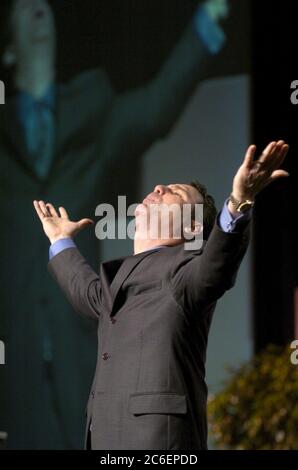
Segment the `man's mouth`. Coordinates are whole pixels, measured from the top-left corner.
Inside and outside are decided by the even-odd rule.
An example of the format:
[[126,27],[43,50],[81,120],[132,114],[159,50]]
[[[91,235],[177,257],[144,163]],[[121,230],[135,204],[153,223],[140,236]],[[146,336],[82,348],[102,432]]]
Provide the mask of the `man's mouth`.
[[143,201],[143,204],[153,204],[153,203],[157,204],[159,202],[159,198],[151,195],[147,195]]

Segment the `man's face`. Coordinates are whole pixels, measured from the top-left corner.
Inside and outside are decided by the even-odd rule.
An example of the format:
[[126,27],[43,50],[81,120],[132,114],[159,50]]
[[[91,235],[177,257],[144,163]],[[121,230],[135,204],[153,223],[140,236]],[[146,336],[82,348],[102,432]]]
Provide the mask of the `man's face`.
[[55,45],[56,34],[54,18],[52,10],[50,6],[46,0],[16,0],[13,8],[11,17],[13,36],[13,44],[16,57],[16,61],[20,59],[24,56],[30,57],[35,55],[40,52],[44,53],[48,51],[49,54],[53,52]]
[[181,226],[183,219],[182,207],[203,203],[202,198],[197,189],[187,184],[170,184],[168,185],[157,185],[152,192],[147,195],[142,202],[142,203],[137,206],[135,211],[136,223],[137,229],[145,219],[148,228],[152,229],[152,225],[158,224],[158,233],[160,236],[160,228],[161,220],[163,225],[168,224],[169,239],[177,235],[177,228],[181,234]]

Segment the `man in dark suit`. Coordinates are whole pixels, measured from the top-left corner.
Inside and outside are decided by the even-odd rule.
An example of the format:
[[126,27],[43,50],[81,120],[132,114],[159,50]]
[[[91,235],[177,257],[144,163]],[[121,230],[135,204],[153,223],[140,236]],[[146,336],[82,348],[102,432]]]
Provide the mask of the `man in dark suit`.
[[[156,140],[166,135],[172,127],[198,83],[206,59],[221,49],[224,35],[217,22],[225,15],[225,0],[208,0],[197,12],[157,75],[143,87],[117,95],[104,69],[88,71],[74,78],[67,84],[56,83],[56,36],[54,16],[49,3],[45,0],[9,0],[11,10],[7,24],[7,42],[2,58],[6,66],[12,68],[15,93],[0,110],[0,194],[1,216],[0,245],[0,337],[6,344],[7,361],[0,371],[0,431],[8,432],[8,449],[71,449],[80,447],[84,417],[83,403],[87,398],[96,356],[96,334],[91,322],[84,318],[74,317],[72,309],[58,291],[54,283],[45,274],[42,259],[46,262],[46,242],[37,230],[37,221],[32,217],[31,202],[36,196],[66,205],[76,219],[94,209],[111,183],[106,171],[108,166],[121,179],[117,163],[140,156]],[[98,241],[82,233],[80,241],[82,252],[91,264],[98,256]]]
[[[248,246],[250,213],[256,196],[264,187],[280,177],[287,177],[289,173],[279,169],[289,149],[284,141],[270,143],[258,159],[254,160],[256,146],[249,146],[244,160],[233,180],[232,191],[209,234],[214,212],[213,201],[202,185],[184,184],[158,185],[135,209],[134,255],[101,264],[99,274],[93,271],[79,251],[72,239],[82,228],[93,222],[89,219],[71,222],[64,207],[59,207],[59,214],[52,204],[34,200],[34,206],[51,243],[49,269],[76,311],[97,321],[99,344],[97,366],[88,404],[86,437],[92,449],[157,449],[207,449],[207,444],[205,362],[208,332],[217,300],[234,285],[237,271]],[[153,227],[160,235],[160,222],[164,207],[182,208],[186,205],[204,204],[203,228],[207,241],[201,249],[188,250],[185,243],[187,233],[196,238],[202,229],[202,222],[193,216],[188,225],[183,224],[180,238],[174,235],[176,210],[169,210],[168,236],[151,237]]]

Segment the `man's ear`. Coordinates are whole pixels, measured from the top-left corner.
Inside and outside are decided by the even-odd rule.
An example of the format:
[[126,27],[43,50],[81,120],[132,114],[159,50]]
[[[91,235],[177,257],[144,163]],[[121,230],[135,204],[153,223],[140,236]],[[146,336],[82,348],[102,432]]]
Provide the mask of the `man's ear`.
[[11,45],[6,48],[2,57],[2,62],[4,66],[8,68],[14,66],[16,62],[16,56],[15,49],[13,45]]
[[184,228],[184,232],[189,235],[189,234],[193,234],[191,235],[196,236],[203,232],[203,224],[195,220],[195,221],[192,222],[192,227],[188,227],[190,226]]

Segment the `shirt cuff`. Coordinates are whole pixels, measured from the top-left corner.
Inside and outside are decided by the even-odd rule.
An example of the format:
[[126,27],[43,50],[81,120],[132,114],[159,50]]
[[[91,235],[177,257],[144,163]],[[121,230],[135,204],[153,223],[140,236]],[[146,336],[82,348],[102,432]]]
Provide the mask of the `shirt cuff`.
[[73,240],[72,238],[64,238],[58,240],[51,245],[49,249],[49,257],[50,261],[51,259],[62,251],[68,248],[72,248],[77,246],[76,245]]
[[239,214],[239,216],[236,216],[232,215],[228,208],[228,203],[229,199],[226,199],[226,200],[223,207],[219,217],[219,225],[222,230],[226,232],[232,232],[236,231],[239,225],[243,222],[250,220],[252,213],[252,209],[250,209],[244,214]]
[[203,43],[207,48],[211,54],[217,54],[222,48],[225,42],[226,37],[222,29],[217,22],[212,19],[204,6],[200,6],[197,10],[194,16],[194,23],[196,32],[199,37]]

